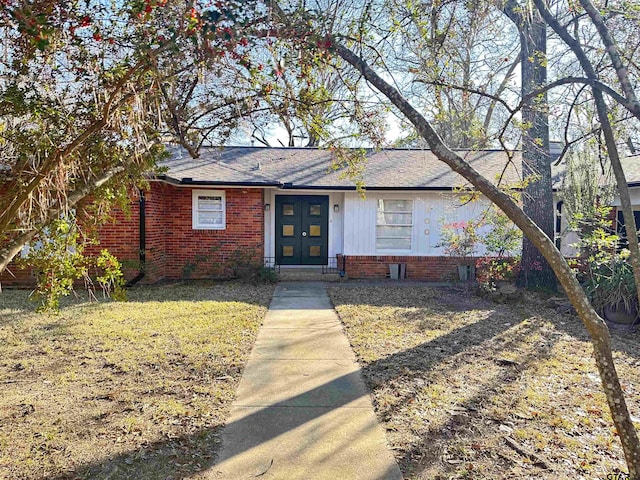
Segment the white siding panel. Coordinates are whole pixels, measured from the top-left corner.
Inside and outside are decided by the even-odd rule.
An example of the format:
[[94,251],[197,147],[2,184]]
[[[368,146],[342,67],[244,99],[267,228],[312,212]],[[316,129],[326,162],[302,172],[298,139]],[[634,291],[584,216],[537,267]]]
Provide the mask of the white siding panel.
[[[345,194],[344,205],[344,254],[349,255],[401,255],[416,256],[443,255],[442,248],[435,247],[440,243],[440,228],[443,222],[468,221],[478,217],[489,203],[485,198],[462,206],[459,195],[447,192],[425,192],[415,193],[398,191],[400,192],[368,192],[364,201],[357,193],[349,192]],[[392,199],[409,199],[414,201],[414,209],[413,222],[414,226],[412,248],[411,252],[389,251],[376,251],[376,218],[377,202],[379,198]]]
[[275,233],[274,214],[275,206],[273,190],[264,190],[264,203],[270,205],[270,210],[264,212],[264,230],[265,234],[264,243],[264,257],[275,257],[275,250],[274,237]]
[[345,192],[344,225],[344,253],[348,255],[367,255],[376,254],[371,252],[375,250],[375,200],[369,195],[363,200],[357,192]]
[[[629,190],[632,205],[636,206],[640,205],[640,187],[630,187]],[[620,200],[618,196],[616,196],[612,204],[617,207],[621,206],[621,204]]]
[[343,220],[344,224],[343,229],[343,253],[346,255],[353,255],[355,242],[354,233],[354,223],[355,219],[354,215],[356,211],[355,204],[353,200],[353,195],[350,191],[344,194],[343,215]]
[[[330,195],[329,215],[330,216],[329,223],[330,238],[329,245],[329,256],[334,257],[339,254],[344,252],[344,217],[345,207],[344,194],[340,192],[335,192]],[[339,212],[334,212],[334,205],[339,205]]]

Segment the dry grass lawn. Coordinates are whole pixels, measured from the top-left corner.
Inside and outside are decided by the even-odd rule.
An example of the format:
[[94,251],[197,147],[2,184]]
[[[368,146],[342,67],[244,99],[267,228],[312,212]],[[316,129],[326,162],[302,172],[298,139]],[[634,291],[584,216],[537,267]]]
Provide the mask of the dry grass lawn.
[[[330,295],[343,322],[372,392],[376,411],[387,431],[388,440],[407,479],[605,479],[609,473],[626,470],[622,452],[604,398],[586,334],[577,318],[558,314],[541,306],[542,301],[530,295],[515,305],[499,305],[453,290],[419,287],[355,285],[331,285]],[[632,415],[640,417],[640,335],[623,337],[614,333],[614,354]]]
[[251,286],[231,283],[195,284],[136,288],[129,292],[130,302],[67,303],[58,315],[36,315],[26,298],[29,292],[4,290],[0,297],[0,479],[157,479],[198,478],[198,472],[212,464],[218,444],[217,433],[223,422],[249,352],[270,300],[274,286]]

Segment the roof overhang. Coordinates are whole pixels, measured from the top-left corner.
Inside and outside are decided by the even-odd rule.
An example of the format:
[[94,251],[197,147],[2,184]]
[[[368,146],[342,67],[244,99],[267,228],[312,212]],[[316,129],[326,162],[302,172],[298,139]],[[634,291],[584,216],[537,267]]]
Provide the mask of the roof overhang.
[[234,187],[282,187],[282,184],[277,182],[222,182],[216,181],[194,180],[190,178],[175,179],[175,178],[165,175],[157,175],[152,178],[157,181],[161,181],[178,186],[214,186],[221,187],[225,186]]
[[[357,191],[358,186],[332,185],[295,185],[290,183],[270,182],[227,182],[204,180],[194,180],[188,177],[180,179],[173,178],[167,175],[154,175],[148,180],[164,182],[176,186],[190,187],[188,186],[235,187],[264,188],[275,188],[285,190]],[[363,190],[370,191],[436,191],[449,192],[460,189],[459,185],[455,187],[445,186],[420,186],[398,187],[368,186],[364,185]],[[640,182],[631,182],[628,187],[636,187],[640,186]],[[559,188],[555,187],[551,189],[555,192],[559,191]],[[515,188],[516,191],[521,191],[521,188]]]

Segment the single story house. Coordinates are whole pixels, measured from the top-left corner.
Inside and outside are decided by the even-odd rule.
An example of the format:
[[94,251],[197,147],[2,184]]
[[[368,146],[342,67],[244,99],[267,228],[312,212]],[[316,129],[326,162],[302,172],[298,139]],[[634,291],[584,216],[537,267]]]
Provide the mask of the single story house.
[[[200,158],[194,159],[181,149],[174,149],[162,166],[162,173],[150,178],[150,188],[133,199],[129,216],[116,212],[115,221],[102,226],[99,236],[102,248],[107,248],[122,261],[135,266],[128,277],[135,276],[139,261],[144,262],[144,277],[135,278],[144,282],[218,276],[248,263],[291,268],[315,266],[344,272],[351,278],[384,278],[390,275],[390,265],[404,264],[406,278],[438,281],[454,270],[460,260],[446,256],[440,246],[440,228],[443,223],[466,221],[476,217],[488,203],[485,199],[464,204],[459,189],[468,183],[428,150],[392,149],[366,151],[361,178],[365,190],[363,195],[343,170],[334,168],[335,151],[307,148],[223,147],[202,149]],[[515,184],[521,177],[519,152],[510,164],[502,150],[458,152],[490,180],[500,177],[503,184]],[[640,169],[638,156],[627,159],[634,202],[640,214]],[[1,280],[6,284],[25,282],[22,275],[12,278],[5,274]],[[562,217],[558,215],[557,236],[564,230]],[[562,250],[570,254],[569,242],[562,240]],[[556,214],[561,213],[561,206],[556,203]]]

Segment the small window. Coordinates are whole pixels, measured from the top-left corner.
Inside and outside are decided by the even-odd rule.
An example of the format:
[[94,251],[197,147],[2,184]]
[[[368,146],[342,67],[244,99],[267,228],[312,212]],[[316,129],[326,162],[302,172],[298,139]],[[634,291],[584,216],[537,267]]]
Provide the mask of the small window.
[[295,235],[295,226],[293,225],[283,225],[282,228],[282,236],[287,237],[291,237]]
[[376,240],[376,248],[379,250],[405,250],[410,251],[412,247],[413,223],[413,200],[379,199],[377,209]]
[[193,190],[192,197],[193,203],[192,207],[193,211],[193,229],[207,229],[218,230],[226,228],[226,209],[225,192],[220,190]]
[[557,249],[560,250],[562,246],[562,213],[563,201],[559,201],[556,205],[555,231],[555,244]]
[[309,215],[312,216],[320,216],[322,212],[321,205],[312,204],[310,205],[309,206]]

